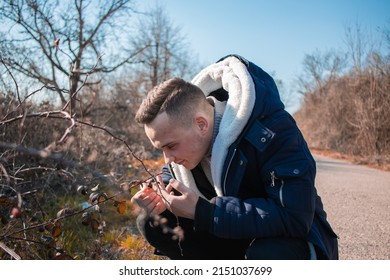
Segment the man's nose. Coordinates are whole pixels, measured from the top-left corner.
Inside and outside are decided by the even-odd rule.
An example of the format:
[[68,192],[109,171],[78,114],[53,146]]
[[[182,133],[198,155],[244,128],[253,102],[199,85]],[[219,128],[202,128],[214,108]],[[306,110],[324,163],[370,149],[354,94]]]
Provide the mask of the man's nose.
[[173,162],[174,162],[174,157],[172,155],[165,152],[163,152],[165,163],[165,164],[169,164]]

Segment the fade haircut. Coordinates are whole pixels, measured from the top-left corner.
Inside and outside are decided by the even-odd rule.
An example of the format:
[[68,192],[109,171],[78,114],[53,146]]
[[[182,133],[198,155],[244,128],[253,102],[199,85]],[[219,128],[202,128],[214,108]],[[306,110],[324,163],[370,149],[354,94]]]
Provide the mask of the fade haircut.
[[135,119],[138,123],[145,124],[149,124],[155,119],[158,114],[165,112],[172,119],[176,120],[186,126],[190,125],[193,117],[200,104],[206,101],[206,97],[200,88],[180,78],[172,78],[153,88],[148,94],[141,104],[136,114]]

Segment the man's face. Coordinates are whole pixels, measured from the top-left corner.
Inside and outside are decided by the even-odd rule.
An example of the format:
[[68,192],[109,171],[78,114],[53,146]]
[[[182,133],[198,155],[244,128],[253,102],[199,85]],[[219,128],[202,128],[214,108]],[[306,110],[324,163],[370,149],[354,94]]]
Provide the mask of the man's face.
[[164,112],[158,115],[150,124],[145,125],[145,131],[152,144],[163,152],[165,161],[167,163],[171,163],[173,162],[179,165],[183,165],[186,169],[191,169],[195,168],[207,152],[210,145],[210,140],[207,132],[204,131],[203,125],[198,123],[195,119],[190,127],[183,127],[181,122],[170,119],[168,115]]

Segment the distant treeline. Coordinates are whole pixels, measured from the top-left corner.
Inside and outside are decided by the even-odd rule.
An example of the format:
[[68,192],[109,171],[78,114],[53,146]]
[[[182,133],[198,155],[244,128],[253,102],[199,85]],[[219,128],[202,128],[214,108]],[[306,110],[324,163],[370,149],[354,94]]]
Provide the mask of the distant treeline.
[[[390,68],[389,57],[372,51],[363,59],[364,63],[356,63],[362,60],[355,60],[352,68],[340,75],[341,64],[345,61],[339,57],[333,56],[322,57],[322,65],[333,66],[327,68],[325,79],[321,78],[313,79],[315,85],[311,88],[307,87],[301,109],[294,115],[311,148],[328,149],[363,158],[369,163],[380,164],[390,163]],[[315,78],[313,68],[324,70],[319,65],[318,55],[306,56],[305,65]],[[325,61],[333,63],[323,63]]]

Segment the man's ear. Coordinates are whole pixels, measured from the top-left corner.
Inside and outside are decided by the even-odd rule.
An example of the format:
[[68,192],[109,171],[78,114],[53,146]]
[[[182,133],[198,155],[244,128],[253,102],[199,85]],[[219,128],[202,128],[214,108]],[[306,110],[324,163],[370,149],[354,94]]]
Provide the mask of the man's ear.
[[207,132],[209,128],[209,123],[208,119],[204,116],[200,114],[199,114],[194,117],[195,124],[197,128],[200,132],[203,135],[207,134]]

